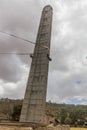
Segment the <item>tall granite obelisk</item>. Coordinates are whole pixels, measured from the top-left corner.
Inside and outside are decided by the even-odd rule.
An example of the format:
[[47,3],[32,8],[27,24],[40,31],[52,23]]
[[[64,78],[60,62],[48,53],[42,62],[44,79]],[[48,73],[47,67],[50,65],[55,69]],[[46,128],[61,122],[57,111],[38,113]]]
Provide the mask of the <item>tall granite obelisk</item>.
[[51,60],[50,55],[50,46],[51,36],[52,18],[52,7],[50,5],[46,5],[48,6],[45,6],[42,12],[41,20],[40,23],[35,47],[34,52],[31,56],[32,58],[32,60],[30,72],[27,84],[25,95],[23,103],[22,108],[20,119],[20,122],[26,122],[41,123],[45,123],[45,114],[46,98],[47,86],[48,72],[49,64],[49,60]]

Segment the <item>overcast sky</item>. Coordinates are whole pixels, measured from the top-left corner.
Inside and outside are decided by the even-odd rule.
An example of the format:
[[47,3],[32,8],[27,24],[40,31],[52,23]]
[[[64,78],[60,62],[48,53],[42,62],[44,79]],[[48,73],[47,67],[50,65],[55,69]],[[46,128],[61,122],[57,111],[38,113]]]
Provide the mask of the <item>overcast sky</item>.
[[[52,27],[51,48],[51,52],[52,62],[50,62],[48,82],[47,101],[51,100],[53,102],[62,103],[87,104],[87,0],[0,0],[0,30],[2,30],[9,33],[14,34],[23,38],[28,39],[35,42],[39,25],[41,14],[41,12],[44,6],[50,4],[53,8],[53,20]],[[29,56],[6,55],[0,55],[0,98],[23,98],[24,96],[26,85],[27,80],[30,68],[31,60]],[[34,48],[34,45],[28,43],[2,33],[0,33],[0,52],[16,52],[14,53],[23,52],[27,52],[32,53]]]

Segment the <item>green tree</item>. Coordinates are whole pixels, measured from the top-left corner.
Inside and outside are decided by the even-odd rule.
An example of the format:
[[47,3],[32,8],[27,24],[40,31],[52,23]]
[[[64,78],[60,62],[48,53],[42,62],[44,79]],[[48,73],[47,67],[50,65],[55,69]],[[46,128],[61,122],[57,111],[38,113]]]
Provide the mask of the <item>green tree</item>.
[[70,123],[71,125],[71,118],[67,117],[66,116],[64,123],[69,125]]
[[65,119],[66,119],[68,114],[65,108],[62,108],[60,111],[60,118],[61,124],[65,124]]
[[17,121],[19,121],[20,116],[21,112],[22,105],[16,105],[18,106],[14,106],[12,116],[12,120]]

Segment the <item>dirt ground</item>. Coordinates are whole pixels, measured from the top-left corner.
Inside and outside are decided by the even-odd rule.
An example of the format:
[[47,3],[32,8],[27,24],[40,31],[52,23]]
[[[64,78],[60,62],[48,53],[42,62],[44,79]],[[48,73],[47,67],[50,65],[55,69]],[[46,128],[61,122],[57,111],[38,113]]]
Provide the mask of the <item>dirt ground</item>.
[[0,130],[33,130],[31,128],[27,127],[22,127],[10,126],[0,126]]
[[78,128],[70,128],[70,130],[87,130],[87,128],[82,128],[76,127]]
[[[29,127],[25,127],[15,126],[5,126],[1,125],[0,128],[0,130],[31,130],[33,129]],[[87,130],[87,128],[70,128],[70,130]]]

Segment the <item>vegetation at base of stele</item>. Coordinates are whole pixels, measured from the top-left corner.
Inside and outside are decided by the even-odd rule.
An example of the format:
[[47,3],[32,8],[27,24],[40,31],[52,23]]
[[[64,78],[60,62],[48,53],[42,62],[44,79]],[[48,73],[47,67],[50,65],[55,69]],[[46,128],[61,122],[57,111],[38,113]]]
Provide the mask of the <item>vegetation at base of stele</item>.
[[[54,119],[58,120],[59,124],[67,124],[71,126],[72,127],[79,127],[77,126],[86,127],[87,125],[87,105],[81,105],[65,104],[60,104],[48,102],[46,104],[46,108],[45,112],[47,117],[48,117],[49,121],[50,119]],[[22,101],[24,100],[18,100],[20,99],[15,100],[6,98],[4,99],[0,99],[0,121],[3,120],[18,121],[19,121],[22,105]]]

